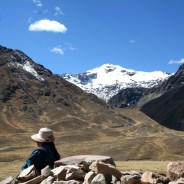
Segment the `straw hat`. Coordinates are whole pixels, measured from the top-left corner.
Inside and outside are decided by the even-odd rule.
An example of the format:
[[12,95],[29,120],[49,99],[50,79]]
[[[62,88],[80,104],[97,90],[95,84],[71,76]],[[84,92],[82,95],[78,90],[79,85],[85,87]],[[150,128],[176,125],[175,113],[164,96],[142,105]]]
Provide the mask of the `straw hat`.
[[47,142],[53,142],[54,140],[53,131],[51,129],[47,128],[41,128],[38,133],[31,136],[31,138],[33,141],[40,142],[44,142],[42,143]]

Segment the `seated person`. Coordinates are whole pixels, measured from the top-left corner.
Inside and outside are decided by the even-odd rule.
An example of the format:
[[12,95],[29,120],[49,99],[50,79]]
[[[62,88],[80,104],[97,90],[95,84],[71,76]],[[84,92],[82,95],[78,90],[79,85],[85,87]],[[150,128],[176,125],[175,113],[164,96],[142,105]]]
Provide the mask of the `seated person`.
[[38,133],[31,136],[31,139],[37,143],[38,148],[32,152],[32,153],[28,158],[23,165],[22,164],[21,170],[23,170],[32,165],[34,165],[38,172],[41,173],[41,170],[47,166],[49,165],[51,169],[54,167],[54,163],[55,161],[60,159],[60,156],[55,146],[54,141],[53,131],[51,129],[47,128],[41,128]]

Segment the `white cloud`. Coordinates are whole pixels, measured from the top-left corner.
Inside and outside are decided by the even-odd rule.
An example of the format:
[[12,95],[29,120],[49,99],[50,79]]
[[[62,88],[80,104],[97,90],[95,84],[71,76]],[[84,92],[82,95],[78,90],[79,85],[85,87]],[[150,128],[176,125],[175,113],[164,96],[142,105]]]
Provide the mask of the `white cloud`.
[[55,11],[54,16],[60,15],[64,13],[62,12],[60,7],[56,6],[58,7],[55,7]]
[[135,43],[135,40],[130,40],[129,43]]
[[33,0],[33,2],[36,6],[40,7],[44,6],[43,5],[41,1],[42,0]]
[[73,44],[66,42],[65,44],[68,49],[72,51],[76,50],[76,49],[73,45]]
[[60,47],[53,47],[55,48],[51,49],[51,52],[62,55],[64,55],[64,52],[62,48]]
[[29,30],[30,31],[45,31],[56,32],[65,33],[67,30],[67,28],[62,24],[58,22],[53,20],[43,19],[44,20],[40,20],[35,22],[31,24],[30,23]]
[[183,64],[184,62],[184,58],[183,58],[179,60],[171,60],[167,63],[170,64]]

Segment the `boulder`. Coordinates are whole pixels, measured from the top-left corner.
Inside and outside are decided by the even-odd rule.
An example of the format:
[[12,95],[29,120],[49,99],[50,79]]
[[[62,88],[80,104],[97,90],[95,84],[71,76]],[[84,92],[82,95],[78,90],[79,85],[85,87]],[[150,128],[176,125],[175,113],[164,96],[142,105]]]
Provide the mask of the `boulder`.
[[82,170],[81,169],[75,170],[70,169],[67,171],[66,178],[64,179],[69,180],[84,180],[85,175],[86,173]]
[[144,172],[141,178],[141,182],[143,183],[158,184],[156,183],[168,184],[170,180],[170,179],[164,175],[153,172],[145,171],[147,172]]
[[184,162],[170,162],[167,166],[167,172],[168,176],[172,182],[173,181],[180,179],[178,178],[184,177]]
[[140,184],[141,182],[141,176],[137,175],[124,175],[126,176],[122,176],[121,179],[121,183],[126,184]]
[[74,156],[68,157],[62,159],[55,162],[55,165],[56,167],[62,165],[77,165],[84,164],[89,166],[92,162],[97,161],[101,161],[105,163],[108,163],[115,166],[115,163],[112,158],[108,156],[92,155],[78,155]]
[[63,180],[65,180],[67,171],[63,166],[59,166],[61,167],[57,167],[52,170],[51,170],[56,181]]
[[45,167],[45,168],[41,170],[41,175],[45,177],[51,176],[53,173],[51,172],[51,168],[48,166]]
[[34,178],[39,175],[39,174],[35,167],[33,166],[35,165],[31,165],[31,166],[25,169],[17,176],[17,180],[21,182],[25,182]]
[[5,180],[0,181],[0,184],[15,184],[16,182],[14,178],[10,176],[4,179]]
[[83,184],[91,184],[91,182],[93,179],[97,174],[95,172],[91,171],[89,172],[85,175],[84,182]]
[[53,176],[49,176],[39,184],[52,184],[54,181],[54,177]]
[[112,175],[118,179],[119,181],[122,175],[120,171],[113,166],[114,165],[104,163],[100,161],[101,162],[96,161],[92,163],[89,168],[94,171],[98,174],[98,173],[102,173],[104,175]]
[[38,176],[28,181],[24,182],[24,184],[40,184],[43,180],[44,179],[41,175],[39,176]]
[[184,184],[184,178],[180,178],[179,180],[175,181],[169,182],[169,184]]
[[125,172],[120,172],[122,173],[121,182],[121,183],[126,184],[137,184],[141,183],[142,172],[138,171],[123,171]]
[[102,174],[97,174],[93,179],[91,183],[92,184],[107,184],[106,181],[105,176]]
[[80,182],[75,180],[71,180],[67,181],[56,181],[52,184],[80,184]]

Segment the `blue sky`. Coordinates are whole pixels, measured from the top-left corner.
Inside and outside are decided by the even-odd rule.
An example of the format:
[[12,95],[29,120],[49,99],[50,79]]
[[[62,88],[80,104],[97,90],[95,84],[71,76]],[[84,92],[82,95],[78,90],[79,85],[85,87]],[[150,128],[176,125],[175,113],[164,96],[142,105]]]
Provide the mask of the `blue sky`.
[[0,12],[0,45],[10,48],[18,49],[24,52],[36,62],[43,65],[55,74],[70,73],[79,73],[102,65],[106,63],[116,64],[125,68],[143,71],[153,71],[158,70],[168,72],[176,72],[179,67],[184,61],[184,0],[5,0],[1,1]]

